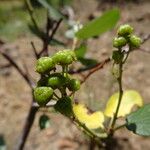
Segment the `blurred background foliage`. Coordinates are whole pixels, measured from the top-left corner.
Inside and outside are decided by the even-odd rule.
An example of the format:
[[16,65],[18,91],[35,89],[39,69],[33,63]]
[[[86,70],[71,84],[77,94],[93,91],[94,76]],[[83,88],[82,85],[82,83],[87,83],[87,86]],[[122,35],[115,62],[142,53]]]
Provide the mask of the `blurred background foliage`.
[[[26,7],[25,2],[24,0],[0,0],[0,40],[5,41],[11,41],[21,36],[25,36],[28,34],[30,34],[30,27],[32,23]],[[36,16],[36,20],[39,26],[43,26],[45,24],[46,20],[43,20],[47,17],[43,17],[46,15],[46,10],[42,7],[41,3],[44,2],[48,3],[51,8],[55,8],[52,11],[54,10],[53,14],[58,13],[55,10],[61,9],[63,6],[71,4],[71,1],[73,0],[40,0],[40,2],[37,0],[30,0],[31,3],[34,8],[34,15]]]

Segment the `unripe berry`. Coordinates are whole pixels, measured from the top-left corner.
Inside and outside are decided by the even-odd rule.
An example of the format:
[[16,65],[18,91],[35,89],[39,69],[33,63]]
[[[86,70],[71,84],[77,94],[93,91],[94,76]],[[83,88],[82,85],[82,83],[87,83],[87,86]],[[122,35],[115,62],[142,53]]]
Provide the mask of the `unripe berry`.
[[117,32],[119,36],[126,36],[132,33],[133,31],[133,29],[130,25],[126,24],[125,25],[121,25],[118,30],[118,32]]
[[76,60],[76,56],[74,51],[72,50],[65,50],[57,52],[53,57],[52,57],[55,63],[59,65],[63,65],[61,66],[65,65],[68,65],[72,63],[72,62]]
[[141,38],[138,37],[134,35],[131,35],[129,40],[131,45],[131,46],[136,48],[140,47],[140,46],[142,42]]
[[113,42],[113,46],[117,48],[120,48],[126,45],[127,43],[126,39],[123,37],[117,37],[119,38],[114,38]]
[[34,90],[34,98],[37,103],[41,106],[44,106],[49,102],[53,95],[53,89],[50,87],[36,87]]
[[37,72],[41,74],[47,73],[48,72],[52,70],[55,66],[54,62],[53,62],[52,58],[48,57],[41,57],[41,58],[37,60],[36,69]]
[[59,73],[55,73],[51,75],[49,76],[51,77],[49,77],[47,85],[54,89],[60,88],[61,87],[66,84],[67,79],[65,79],[67,78],[63,76]]
[[57,111],[66,116],[70,116],[68,117],[72,116],[73,113],[72,108],[72,101],[70,97],[64,97],[60,99],[59,99],[55,105],[54,107],[56,111]]
[[71,79],[69,83],[68,84],[68,89],[71,91],[76,91],[80,89],[80,81],[76,79]]

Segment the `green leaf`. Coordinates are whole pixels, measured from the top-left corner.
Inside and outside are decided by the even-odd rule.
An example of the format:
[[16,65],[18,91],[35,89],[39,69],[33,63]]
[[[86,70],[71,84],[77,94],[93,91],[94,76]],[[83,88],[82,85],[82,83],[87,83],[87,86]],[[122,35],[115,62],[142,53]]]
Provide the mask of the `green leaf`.
[[48,116],[44,114],[44,115],[41,116],[39,120],[39,126],[41,130],[46,128],[50,127],[50,120]]
[[30,30],[32,33],[33,34],[40,38],[41,39],[44,37],[45,33],[36,29],[34,26],[35,25],[29,24],[28,26]]
[[97,60],[86,58],[78,58],[79,61],[84,65],[90,67],[96,65],[98,63]]
[[78,59],[79,58],[83,58],[85,55],[87,50],[87,46],[85,44],[81,44],[79,48],[75,49],[75,53]]
[[94,36],[97,36],[113,28],[114,28],[120,17],[120,14],[118,9],[114,9],[107,11],[100,17],[95,19],[88,23],[81,29],[76,33],[76,37],[81,39],[85,39],[90,38]]
[[0,4],[0,35],[1,39],[8,40],[13,40],[19,36],[20,35],[24,35],[28,29],[27,25],[26,24],[28,21],[29,23],[30,18],[27,12],[22,10],[22,8],[16,6],[16,9],[15,6],[11,8],[10,8],[6,5],[8,7],[4,8],[5,4]]
[[[124,91],[121,103],[118,114],[117,118],[118,117],[123,117],[130,113],[132,110],[133,106],[136,106],[134,105],[141,107],[143,104],[143,100],[139,93],[137,91],[131,90],[126,90],[128,91]],[[104,113],[107,117],[109,117],[113,118],[114,114],[116,110],[119,98],[119,92],[118,92],[114,94],[109,98],[109,99],[106,106]]]
[[73,114],[72,109],[72,102],[71,98],[67,97],[65,97],[60,99],[59,99],[55,105],[54,107],[56,111],[57,111],[64,115],[69,117],[72,116],[72,112]]
[[150,136],[150,104],[146,104],[148,105],[145,105],[136,111],[127,116],[127,120],[126,118],[127,123],[126,126],[128,130],[132,131],[136,134],[144,136]]
[[45,8],[49,11],[49,13],[50,17],[54,19],[55,20],[59,20],[60,18],[64,18],[64,17],[58,10],[51,6],[47,0],[38,0],[39,3]]
[[52,39],[49,43],[50,45],[55,46],[60,46],[65,47],[67,45],[61,41],[60,41],[56,39]]

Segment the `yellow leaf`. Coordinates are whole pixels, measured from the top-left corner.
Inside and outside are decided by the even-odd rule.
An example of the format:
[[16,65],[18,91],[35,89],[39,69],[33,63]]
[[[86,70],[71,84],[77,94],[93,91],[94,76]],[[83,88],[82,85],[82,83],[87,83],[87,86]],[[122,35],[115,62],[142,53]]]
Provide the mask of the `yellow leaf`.
[[[142,98],[139,93],[133,90],[128,90],[124,92],[121,103],[118,114],[118,117],[123,117],[131,112],[132,109],[134,105],[140,106],[140,108],[143,104],[143,102]],[[107,117],[111,117],[111,118],[113,117],[116,110],[116,109],[118,102],[119,97],[119,93],[114,93],[116,94],[113,94],[110,98],[107,103],[106,108],[104,112],[104,113]]]
[[100,111],[92,112],[94,113],[89,112],[89,110],[84,106],[86,105],[80,104],[74,104],[73,106],[73,110],[76,118],[82,123],[86,125],[89,129],[95,129],[101,127],[99,128],[103,128],[104,116],[102,112]]

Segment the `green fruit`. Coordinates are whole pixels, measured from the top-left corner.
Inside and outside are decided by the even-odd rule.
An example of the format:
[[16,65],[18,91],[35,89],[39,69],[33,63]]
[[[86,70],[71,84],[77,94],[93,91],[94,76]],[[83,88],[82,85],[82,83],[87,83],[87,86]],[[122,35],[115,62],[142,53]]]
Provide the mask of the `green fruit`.
[[65,65],[68,65],[72,63],[72,62],[76,60],[76,56],[74,51],[72,50],[62,50],[64,51],[60,51],[55,54],[52,58],[55,63],[59,65],[63,65],[61,66]]
[[34,90],[34,98],[37,103],[41,106],[44,106],[49,102],[53,95],[53,89],[50,87],[36,87]]
[[113,46],[117,48],[120,48],[126,45],[127,43],[126,39],[123,37],[117,37],[119,38],[114,38],[113,42]]
[[132,33],[133,31],[133,29],[130,25],[126,24],[125,25],[121,25],[118,30],[118,35],[121,36],[126,36]]
[[37,60],[36,67],[36,71],[41,74],[47,73],[52,70],[55,66],[54,62],[53,62],[52,58],[48,57],[41,57],[41,58]]
[[70,97],[63,97],[65,98],[60,98],[62,99],[58,100],[54,107],[56,111],[57,111],[66,116],[70,116],[68,117],[72,116],[73,113],[72,108],[72,101]]
[[66,83],[66,78],[62,75],[59,73],[55,73],[51,75],[48,80],[47,86],[49,86],[54,89],[60,88],[61,87],[65,85]]
[[80,81],[76,79],[71,79],[69,83],[68,84],[68,89],[71,91],[76,91],[80,89]]
[[140,47],[140,46],[142,42],[141,38],[138,37],[134,35],[131,35],[129,40],[131,45],[131,46],[136,48]]

